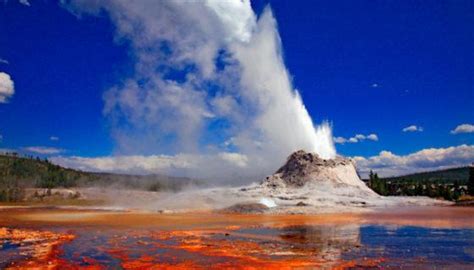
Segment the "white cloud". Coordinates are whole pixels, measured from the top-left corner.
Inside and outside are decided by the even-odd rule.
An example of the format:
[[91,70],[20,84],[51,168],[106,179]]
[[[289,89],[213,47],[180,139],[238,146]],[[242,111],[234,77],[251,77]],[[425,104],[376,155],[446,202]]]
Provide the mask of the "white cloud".
[[347,139],[348,138],[340,137],[335,137],[334,136],[333,141],[338,144],[352,143],[356,143],[361,142],[366,140],[377,141],[379,140],[378,135],[373,133],[372,134],[366,135],[361,134],[357,134],[354,136]]
[[50,136],[50,138],[48,138],[52,141],[59,141],[59,137],[55,136]]
[[370,86],[373,88],[378,88],[379,86],[379,84],[378,83],[374,83]]
[[411,126],[408,126],[402,129],[403,132],[422,132],[423,130],[423,128],[419,126],[413,125],[409,125]]
[[31,146],[29,147],[25,147],[22,149],[28,152],[39,154],[51,155],[55,154],[59,154],[65,151],[63,149],[51,147],[37,146]]
[[30,0],[18,0],[20,4],[27,6],[31,6],[30,2],[28,1]]
[[143,174],[157,173],[161,173],[169,169],[187,169],[193,167],[192,159],[180,155],[174,156],[159,155],[147,156],[141,156],[136,155],[132,156],[100,157],[89,158],[85,157],[52,157],[51,159],[54,163],[68,167],[75,168],[87,171],[112,172],[116,172],[118,173],[123,172]]
[[9,61],[8,61],[4,59],[0,58],[0,64],[9,64]]
[[357,156],[353,158],[356,161],[357,167],[363,176],[366,176],[370,170],[374,170],[382,176],[389,176],[409,174],[414,172],[427,171],[452,167],[467,165],[474,161],[474,145],[460,145],[460,146],[441,148],[430,148],[421,150],[417,152],[406,155],[397,155],[389,151],[381,151],[379,155],[366,158]]
[[352,137],[348,139],[347,142],[354,143],[360,142],[359,141],[359,139],[355,138],[356,137]]
[[347,142],[347,139],[343,137],[334,137],[333,140],[336,144],[343,144]]
[[366,138],[366,139],[374,141],[378,141],[379,139],[377,135],[375,134],[369,134]]
[[[164,153],[201,155],[205,157],[229,150],[225,142],[232,138],[232,151],[247,158],[248,171],[259,174],[262,170],[269,174],[281,164],[291,152],[301,149],[316,152],[325,158],[334,157],[336,153],[329,124],[315,126],[302,101],[301,97],[291,82],[291,77],[284,63],[281,43],[276,21],[270,8],[266,8],[258,18],[253,11],[249,0],[221,1],[217,0],[197,1],[138,1],[131,5],[128,0],[95,1],[91,0],[72,0],[64,6],[80,17],[90,15],[107,16],[115,26],[117,40],[128,42],[135,65],[134,75],[124,78],[104,94],[104,113],[111,122],[112,135],[117,145],[116,153],[120,155],[152,156]],[[230,160],[215,158],[221,167],[219,171],[225,176],[225,169]],[[242,159],[238,164],[244,164]]]
[[14,93],[14,83],[9,74],[2,72],[0,72],[0,103],[6,103],[9,97],[10,98]]
[[452,134],[469,133],[474,133],[474,125],[470,124],[460,124],[462,125],[458,125],[455,129],[450,132]]
[[236,166],[241,167],[243,168],[247,166],[248,158],[244,155],[237,153],[231,153],[223,152],[225,153],[220,153],[219,156],[222,159],[226,161],[236,165]]
[[[83,157],[68,157],[56,156],[49,159],[54,163],[63,166],[87,171],[140,174],[162,174],[207,179],[215,179],[225,174],[242,178],[241,182],[247,182],[261,179],[265,174],[261,172],[256,179],[255,171],[248,171],[249,163],[248,157],[237,153],[225,152],[205,155],[199,154],[156,155],[145,156],[141,155],[98,157],[91,158]],[[234,178],[225,179],[235,181],[240,179]],[[226,164],[226,166],[221,165]]]

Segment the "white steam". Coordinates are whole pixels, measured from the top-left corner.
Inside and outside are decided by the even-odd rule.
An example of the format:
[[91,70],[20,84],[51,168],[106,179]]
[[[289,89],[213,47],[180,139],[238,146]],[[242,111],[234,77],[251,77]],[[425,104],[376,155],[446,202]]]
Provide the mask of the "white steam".
[[[223,1],[211,0],[198,2],[180,1],[139,1],[131,4],[126,0],[115,0],[101,2],[92,0],[74,0],[64,4],[66,8],[80,16],[86,14],[99,15],[106,14],[115,26],[117,40],[127,43],[135,62],[135,74],[106,92],[104,113],[112,121],[112,133],[117,143],[117,153],[122,160],[133,155],[134,159],[160,154],[181,160],[184,155],[190,170],[179,169],[193,177],[211,176],[215,178],[246,176],[268,174],[277,168],[291,152],[301,149],[317,153],[324,158],[334,158],[335,153],[330,126],[326,123],[315,127],[297,91],[292,87],[291,78],[283,61],[281,44],[276,21],[269,7],[257,18],[248,0]],[[164,169],[161,163],[156,168],[157,173],[174,173],[172,164]]]

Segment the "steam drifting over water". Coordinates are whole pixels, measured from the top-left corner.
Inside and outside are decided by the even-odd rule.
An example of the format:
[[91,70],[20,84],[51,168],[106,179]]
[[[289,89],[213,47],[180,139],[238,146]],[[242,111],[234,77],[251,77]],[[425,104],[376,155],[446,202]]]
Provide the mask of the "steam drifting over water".
[[[117,157],[91,158],[61,158],[61,164],[93,170],[178,174],[195,177],[221,179],[225,178],[246,179],[272,173],[294,150],[303,149],[317,153],[324,158],[333,158],[336,154],[332,139],[331,128],[327,122],[315,127],[297,90],[293,88],[290,75],[284,63],[280,39],[276,21],[269,6],[258,17],[253,11],[249,1],[221,1],[213,0],[198,2],[176,1],[141,1],[131,4],[125,0],[118,0],[101,2],[90,0],[72,0],[63,5],[78,16],[106,15],[116,28],[116,39],[128,45],[135,64],[133,76],[122,79],[104,94],[104,113],[112,123],[111,131],[117,145]],[[132,168],[123,165],[136,160]]]

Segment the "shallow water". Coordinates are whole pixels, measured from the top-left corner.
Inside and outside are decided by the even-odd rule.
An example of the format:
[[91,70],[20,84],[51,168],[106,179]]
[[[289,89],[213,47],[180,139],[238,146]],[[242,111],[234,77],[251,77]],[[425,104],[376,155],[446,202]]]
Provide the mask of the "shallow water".
[[106,268],[143,269],[156,268],[206,269],[237,268],[304,268],[345,269],[362,268],[407,269],[474,269],[474,208],[431,207],[420,208],[381,210],[372,213],[358,214],[353,213],[304,216],[227,215],[210,213],[198,213],[169,215],[131,212],[127,213],[47,209],[0,210],[0,227],[8,228],[0,236],[0,268],[19,268],[39,266],[62,269],[87,268],[97,269]]

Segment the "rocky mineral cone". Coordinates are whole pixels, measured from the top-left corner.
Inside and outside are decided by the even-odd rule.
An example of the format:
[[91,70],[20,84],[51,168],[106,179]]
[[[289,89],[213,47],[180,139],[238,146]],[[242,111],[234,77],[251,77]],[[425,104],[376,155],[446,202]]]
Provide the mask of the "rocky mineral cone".
[[276,171],[276,173],[266,178],[262,184],[275,187],[283,185],[287,187],[302,187],[311,182],[315,183],[320,182],[330,182],[334,184],[345,184],[362,188],[368,189],[358,176],[354,166],[351,160],[342,157],[338,157],[334,159],[322,159],[315,153],[311,153],[300,150],[291,154],[284,165]]

